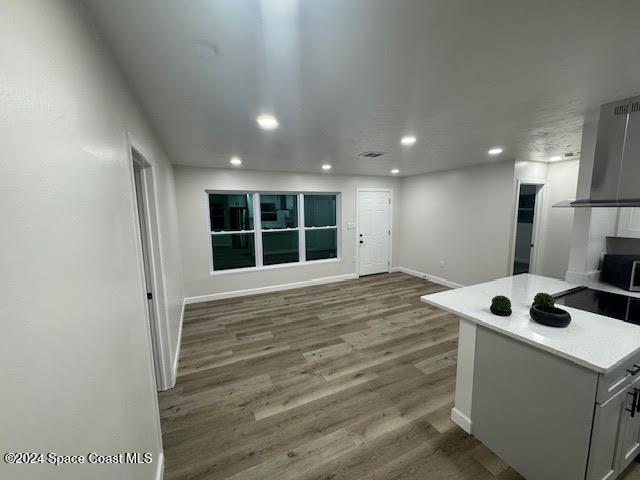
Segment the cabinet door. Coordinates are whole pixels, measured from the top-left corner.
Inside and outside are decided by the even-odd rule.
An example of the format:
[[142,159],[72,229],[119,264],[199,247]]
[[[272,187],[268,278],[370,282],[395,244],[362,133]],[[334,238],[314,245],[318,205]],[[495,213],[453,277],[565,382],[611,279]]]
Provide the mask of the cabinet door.
[[618,227],[617,236],[631,238],[640,238],[640,207],[632,208],[624,207],[619,209]]
[[[617,471],[622,471],[640,452],[640,411],[638,411],[637,405],[640,399],[636,400],[636,404],[634,406],[634,396],[640,396],[640,383],[636,380],[626,392],[624,404],[625,407],[622,412],[621,420],[620,436],[618,444],[619,448],[618,462]],[[628,410],[636,409],[633,416]]]
[[621,424],[627,413],[624,409],[627,402],[627,389],[622,389],[602,405],[596,405],[595,410],[586,480],[599,480],[612,479],[618,471],[619,462],[616,455],[617,451],[616,446],[621,437]]

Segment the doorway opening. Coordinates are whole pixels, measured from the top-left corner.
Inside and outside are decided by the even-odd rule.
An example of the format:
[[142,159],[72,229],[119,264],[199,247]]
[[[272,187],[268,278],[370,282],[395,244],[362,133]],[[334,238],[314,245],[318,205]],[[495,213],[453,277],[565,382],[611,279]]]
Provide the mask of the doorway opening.
[[514,245],[512,259],[512,274],[515,275],[525,273],[535,273],[536,250],[537,244],[540,205],[542,184],[537,184],[519,183],[516,218]]
[[157,314],[154,304],[154,297],[156,293],[154,289],[150,223],[149,207],[150,199],[150,193],[148,183],[150,179],[151,167],[141,155],[132,147],[131,153],[135,192],[136,208],[138,227],[146,300],[146,306],[147,320],[151,335],[152,357],[154,369],[156,389],[163,384],[162,377],[157,326]]
[[391,203],[392,199],[392,191],[388,189],[376,189],[358,188],[357,193],[357,242],[358,272],[359,276],[389,272],[391,267],[392,215]]

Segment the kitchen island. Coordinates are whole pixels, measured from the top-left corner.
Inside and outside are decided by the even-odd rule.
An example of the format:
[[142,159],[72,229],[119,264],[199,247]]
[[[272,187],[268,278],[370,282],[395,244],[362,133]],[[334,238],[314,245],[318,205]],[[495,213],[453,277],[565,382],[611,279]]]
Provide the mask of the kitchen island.
[[[467,432],[473,434],[527,479],[614,479],[640,451],[640,381],[640,326],[566,306],[573,319],[568,327],[559,329],[541,325],[530,319],[529,310],[533,298],[538,291],[556,294],[579,286],[564,281],[530,274],[524,274],[476,285],[423,296],[422,301],[458,315],[460,323],[455,405],[452,411],[452,420]],[[491,297],[503,294],[512,300],[512,316],[506,317],[494,316],[489,309]]]

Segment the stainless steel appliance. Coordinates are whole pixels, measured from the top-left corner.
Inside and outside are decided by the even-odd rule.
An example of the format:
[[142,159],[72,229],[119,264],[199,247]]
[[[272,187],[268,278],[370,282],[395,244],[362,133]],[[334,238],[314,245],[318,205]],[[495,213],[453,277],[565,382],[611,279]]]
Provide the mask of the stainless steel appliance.
[[640,149],[640,96],[612,102],[601,106],[597,132],[591,186],[589,198],[561,202],[553,206],[560,207],[640,207]]
[[601,281],[629,291],[640,291],[640,255],[605,254],[600,279]]

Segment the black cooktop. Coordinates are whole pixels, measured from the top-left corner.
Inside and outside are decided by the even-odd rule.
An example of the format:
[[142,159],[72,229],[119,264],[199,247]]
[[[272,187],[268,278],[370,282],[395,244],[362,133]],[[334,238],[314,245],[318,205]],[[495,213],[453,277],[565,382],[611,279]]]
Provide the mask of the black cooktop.
[[554,296],[556,300],[556,304],[563,305],[583,310],[610,317],[627,322],[640,325],[640,298],[636,298],[624,295],[592,289],[585,287],[579,287],[561,293]]

